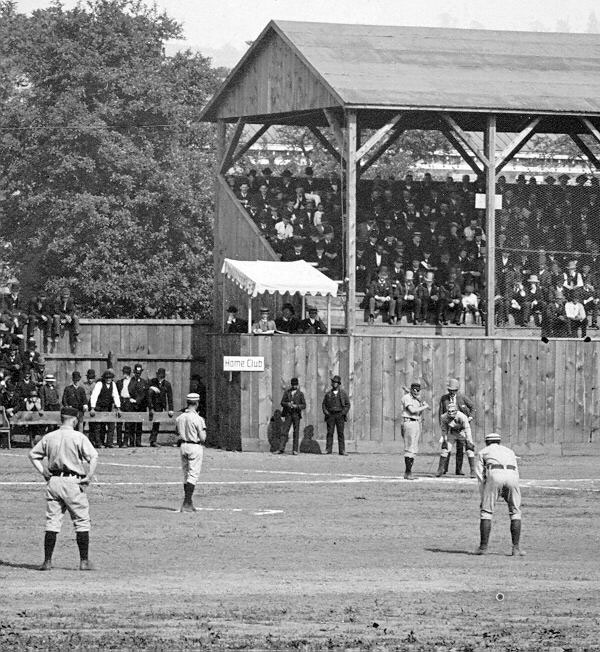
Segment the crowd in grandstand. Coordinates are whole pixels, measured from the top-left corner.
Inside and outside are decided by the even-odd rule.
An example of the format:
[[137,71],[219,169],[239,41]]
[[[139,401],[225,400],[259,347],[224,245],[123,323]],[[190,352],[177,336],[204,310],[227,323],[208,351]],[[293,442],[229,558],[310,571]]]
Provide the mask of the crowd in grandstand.
[[[486,242],[484,210],[475,207],[475,194],[485,192],[484,183],[464,175],[459,183],[450,176],[440,183],[427,173],[417,182],[410,173],[401,180],[377,177],[357,183],[356,284],[369,322],[383,314],[391,324],[399,324],[404,316],[408,323],[464,324],[470,314],[472,323],[485,323]],[[567,175],[546,178],[539,185],[535,177],[520,176],[511,185],[500,175],[495,192],[502,195],[502,208],[496,212],[496,317],[498,325],[542,326],[545,335],[566,336],[585,331],[587,325],[597,327],[600,257],[600,185],[597,178],[579,175],[573,184]],[[319,179],[308,166],[296,177],[287,169],[276,178],[269,168],[240,177],[227,175],[228,184],[282,261],[304,260],[337,281],[344,278],[343,182],[335,173]]]

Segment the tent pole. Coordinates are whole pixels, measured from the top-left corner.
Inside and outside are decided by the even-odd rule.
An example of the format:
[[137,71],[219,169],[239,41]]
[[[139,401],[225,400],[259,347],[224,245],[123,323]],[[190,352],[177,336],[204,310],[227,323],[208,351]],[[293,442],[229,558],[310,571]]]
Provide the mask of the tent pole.
[[247,329],[248,334],[252,334],[252,299],[251,295],[248,295],[248,331]]
[[304,320],[306,317],[306,296],[304,295],[302,295],[301,310],[301,318]]
[[327,296],[327,335],[331,334],[331,296],[329,293]]

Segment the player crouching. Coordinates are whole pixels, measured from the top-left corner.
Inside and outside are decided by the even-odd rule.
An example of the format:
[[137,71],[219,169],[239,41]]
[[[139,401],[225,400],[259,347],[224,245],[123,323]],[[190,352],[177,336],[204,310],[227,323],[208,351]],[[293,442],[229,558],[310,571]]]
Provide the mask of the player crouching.
[[446,472],[447,466],[447,461],[451,451],[453,441],[456,446],[466,450],[470,469],[470,477],[475,478],[474,444],[472,438],[471,428],[468,416],[457,409],[456,405],[451,404],[441,418],[441,427],[442,433],[441,442],[442,448],[436,477],[440,477]]

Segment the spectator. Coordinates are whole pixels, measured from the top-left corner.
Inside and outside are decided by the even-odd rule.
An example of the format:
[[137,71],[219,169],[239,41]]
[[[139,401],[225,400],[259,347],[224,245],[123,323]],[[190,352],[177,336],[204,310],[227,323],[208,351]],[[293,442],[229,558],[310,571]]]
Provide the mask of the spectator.
[[[114,379],[114,371],[109,368],[104,372],[101,380],[96,383],[92,391],[90,399],[90,417],[94,419],[96,409],[102,412],[112,412],[115,407],[117,411],[117,416],[120,416],[120,400]],[[115,426],[114,422],[96,422],[96,443],[92,442],[97,447],[104,445],[107,448],[113,448]]]
[[27,334],[29,339],[35,335],[35,331],[38,329],[42,332],[44,353],[48,351],[48,341],[58,336],[58,329],[56,325],[54,317],[55,311],[53,304],[48,299],[45,291],[41,289],[36,296],[31,299],[28,306],[28,319]]
[[60,396],[59,391],[56,385],[56,377],[52,374],[46,374],[44,378],[44,383],[40,389],[39,394],[42,405],[42,409],[46,411],[59,412],[61,408]]
[[80,385],[81,377],[81,373],[77,370],[72,373],[72,383],[66,386],[63,392],[62,401],[62,406],[76,409],[78,413],[78,430],[83,431],[83,420],[84,412],[88,410],[88,398],[85,389]]
[[269,318],[269,309],[265,307],[260,309],[260,319],[252,325],[252,331],[254,335],[270,335],[275,333],[276,329],[276,325],[274,321]]
[[76,312],[76,307],[74,302],[70,295],[70,290],[67,288],[63,288],[57,306],[58,311],[57,313],[61,332],[68,331],[70,336],[70,341],[73,347],[81,341],[79,337],[80,331],[79,318]]
[[472,322],[475,324],[481,324],[480,316],[481,318],[479,307],[479,297],[474,291],[473,285],[467,284],[463,293],[461,301],[462,305],[462,323],[466,324],[466,315],[469,314],[472,316]]
[[[125,365],[122,369],[122,377],[116,383],[117,391],[119,395],[120,399],[121,412],[134,412],[135,409],[131,402],[131,396],[129,392],[129,386],[132,379],[132,371],[130,365]],[[118,447],[135,447],[135,431],[132,423],[116,423],[116,438]]]
[[[93,369],[88,369],[86,373],[86,380],[81,384],[86,394],[86,405],[91,406],[91,394],[97,382],[96,375],[96,371]],[[88,422],[88,436],[92,444],[97,447],[98,445],[98,438],[97,425],[96,423]]]
[[[142,376],[143,369],[142,364],[138,363],[134,365],[133,376],[129,384],[128,389],[130,396],[131,407],[133,412],[144,413],[148,410],[149,390],[149,383],[148,379]],[[131,425],[135,438],[135,447],[142,447],[142,422],[139,421]]]
[[[151,421],[154,413],[167,411],[170,418],[173,417],[173,393],[171,383],[166,380],[166,372],[164,368],[158,368],[156,375],[150,382],[149,395]],[[160,428],[159,422],[153,421],[150,439],[150,447],[158,447],[157,439]]]
[[566,317],[567,331],[569,337],[573,336],[577,337],[580,329],[581,331],[581,337],[585,339],[588,320],[583,305],[580,300],[580,289],[566,291],[566,302],[564,308]]
[[294,306],[290,303],[284,303],[282,307],[282,315],[275,320],[276,332],[284,334],[294,334],[298,332],[299,326],[299,321],[294,314]]
[[238,308],[234,305],[230,305],[227,310],[228,315],[226,325],[226,333],[248,333],[248,322],[244,320],[238,318]]
[[389,323],[395,323],[396,307],[396,301],[395,296],[389,276],[387,266],[382,266],[379,271],[377,277],[372,280],[367,295],[369,315],[369,323],[373,323],[375,318],[375,310],[385,310],[388,314],[388,319]]
[[[38,390],[36,388],[32,388],[28,396],[24,398],[19,406],[19,411],[28,412],[30,413],[35,412],[39,417],[43,416],[43,409],[42,402],[38,394]],[[33,447],[45,433],[45,427],[41,423],[24,426],[29,436],[31,448]]]
[[300,331],[305,334],[327,334],[327,328],[323,322],[319,317],[317,308],[313,306],[307,307],[308,317],[300,322]]
[[426,321],[430,313],[435,313],[437,322],[440,322],[440,310],[441,306],[439,301],[440,295],[440,291],[439,287],[434,281],[434,272],[430,271],[426,273],[424,281],[417,286],[415,300],[415,322],[423,324]]

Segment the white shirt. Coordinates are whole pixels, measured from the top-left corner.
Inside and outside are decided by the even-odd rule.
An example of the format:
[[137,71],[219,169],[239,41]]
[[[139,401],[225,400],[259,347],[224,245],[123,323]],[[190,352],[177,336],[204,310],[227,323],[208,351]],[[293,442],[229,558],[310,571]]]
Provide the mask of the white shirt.
[[122,389],[120,394],[121,398],[130,398],[130,395],[128,391],[128,386],[131,380],[130,376],[123,379]]
[[[105,384],[104,381],[97,382],[92,391],[90,398],[90,409],[95,410],[97,400],[103,385]],[[112,382],[112,387],[113,401],[116,408],[119,409],[121,408],[120,398],[117,390],[116,383]]]

